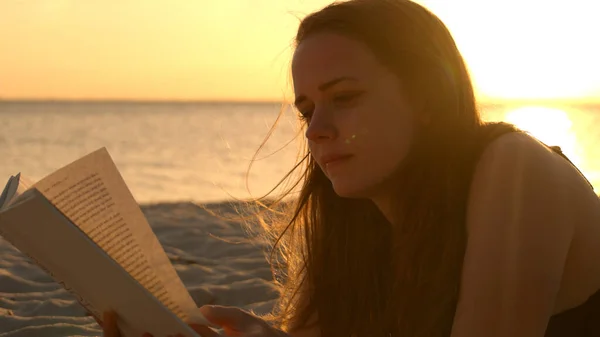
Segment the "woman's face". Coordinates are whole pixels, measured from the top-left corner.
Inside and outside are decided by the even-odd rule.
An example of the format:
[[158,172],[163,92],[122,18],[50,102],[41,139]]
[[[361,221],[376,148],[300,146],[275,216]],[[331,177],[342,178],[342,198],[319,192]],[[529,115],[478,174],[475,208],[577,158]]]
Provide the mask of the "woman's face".
[[306,133],[311,154],[332,184],[338,196],[356,198],[376,198],[386,190],[386,181],[395,171],[408,153],[415,127],[414,115],[403,92],[399,78],[381,63],[366,45],[338,34],[322,33],[308,38],[300,43],[294,54],[292,68],[296,107],[307,119],[308,126]]

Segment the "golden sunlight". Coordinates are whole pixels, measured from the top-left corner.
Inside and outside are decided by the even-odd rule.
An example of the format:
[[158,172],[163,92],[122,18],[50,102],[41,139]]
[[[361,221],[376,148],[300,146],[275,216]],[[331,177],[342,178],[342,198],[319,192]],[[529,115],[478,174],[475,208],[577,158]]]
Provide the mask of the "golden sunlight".
[[572,129],[573,123],[565,111],[555,108],[551,108],[539,106],[527,106],[509,111],[504,118],[507,122],[511,123],[526,131],[544,143],[550,146],[559,145],[562,150],[576,166],[580,166],[582,162],[580,154],[581,152],[576,136]]
[[[189,1],[146,0],[110,1],[41,0],[37,1],[0,1],[0,98],[102,99],[195,99],[218,100],[280,100],[287,89],[291,53],[290,44],[300,18],[328,4],[334,0],[251,0]],[[597,17],[599,2],[591,0],[570,0],[568,7],[561,1],[531,1],[415,0],[429,8],[441,18],[453,34],[473,76],[478,95],[483,99],[537,99],[541,98],[594,99],[600,96],[600,67],[596,66],[600,51],[594,43],[600,24]]]
[[459,0],[449,1],[421,0],[430,8],[447,24],[464,56],[470,69],[478,91],[483,97],[499,99],[578,99],[600,95],[598,80],[600,73],[600,67],[594,66],[600,55],[600,50],[594,42],[593,32],[599,32],[600,22],[596,17],[600,5],[597,1],[581,0],[573,0],[568,7],[564,2],[556,1],[539,2],[535,1],[481,1]]

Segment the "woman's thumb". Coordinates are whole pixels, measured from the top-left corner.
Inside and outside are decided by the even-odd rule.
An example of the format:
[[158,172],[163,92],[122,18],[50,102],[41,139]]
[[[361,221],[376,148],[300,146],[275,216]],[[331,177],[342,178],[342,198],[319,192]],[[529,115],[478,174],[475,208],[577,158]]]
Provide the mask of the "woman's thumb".
[[235,307],[228,307],[222,306],[209,305],[199,308],[200,312],[204,315],[207,320],[213,324],[223,327],[227,330],[242,331],[248,333],[255,329],[260,330],[263,328],[261,324],[262,320],[247,312]]

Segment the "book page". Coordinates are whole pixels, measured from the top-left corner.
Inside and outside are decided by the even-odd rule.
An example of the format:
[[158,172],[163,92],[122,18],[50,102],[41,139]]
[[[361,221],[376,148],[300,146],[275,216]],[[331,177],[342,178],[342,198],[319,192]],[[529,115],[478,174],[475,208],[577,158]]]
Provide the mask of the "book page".
[[0,197],[0,211],[8,207],[14,202],[16,202],[20,195],[26,192],[34,184],[30,179],[26,178],[19,173],[15,176],[11,176],[5,188]]
[[113,309],[119,317],[118,324],[123,337],[138,337],[147,332],[157,336],[181,334],[185,336],[198,336],[191,328],[164,305],[111,258],[43,197],[37,190],[30,190],[19,202],[0,214],[0,235],[22,252],[27,255],[66,289],[75,295],[80,303],[97,317],[102,317],[102,312]]
[[7,182],[1,194],[0,195],[0,210],[1,210],[7,206],[9,201],[11,200],[13,196],[16,189],[16,188],[14,184],[14,180],[17,178],[15,176],[11,176]]
[[102,148],[66,166],[33,185],[71,221],[75,224],[161,302],[183,320],[187,320],[189,315],[194,315],[197,320],[199,312],[195,303],[176,272],[141,210],[122,178],[106,149]]

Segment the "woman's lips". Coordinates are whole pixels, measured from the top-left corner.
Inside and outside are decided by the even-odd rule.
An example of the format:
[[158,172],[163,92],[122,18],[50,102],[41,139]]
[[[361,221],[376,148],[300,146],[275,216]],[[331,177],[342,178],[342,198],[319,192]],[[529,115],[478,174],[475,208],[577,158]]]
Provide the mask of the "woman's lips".
[[337,167],[342,164],[346,163],[347,161],[353,157],[353,155],[349,154],[330,154],[322,157],[322,162],[326,169],[328,171],[335,167]]

